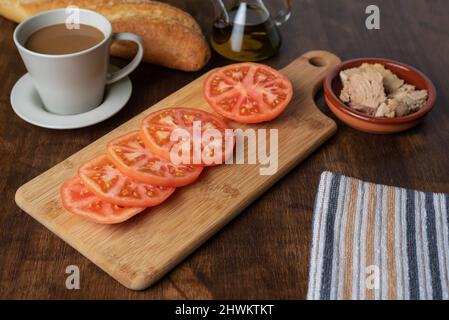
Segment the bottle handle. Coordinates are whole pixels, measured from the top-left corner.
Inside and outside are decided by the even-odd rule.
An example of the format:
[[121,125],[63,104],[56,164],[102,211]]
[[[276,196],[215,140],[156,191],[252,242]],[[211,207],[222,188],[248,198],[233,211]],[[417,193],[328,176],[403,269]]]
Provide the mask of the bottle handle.
[[138,47],[137,53],[133,60],[126,66],[120,70],[116,72],[108,74],[107,81],[108,85],[116,82],[122,79],[128,75],[135,70],[142,60],[144,51],[144,45],[142,40],[139,36],[132,33],[123,32],[119,33],[114,33],[111,40],[124,41],[131,41],[136,43]]
[[275,22],[277,26],[281,26],[283,24],[288,21],[291,16],[292,12],[292,0],[285,0],[286,4],[285,8],[278,13],[278,14],[274,19]]

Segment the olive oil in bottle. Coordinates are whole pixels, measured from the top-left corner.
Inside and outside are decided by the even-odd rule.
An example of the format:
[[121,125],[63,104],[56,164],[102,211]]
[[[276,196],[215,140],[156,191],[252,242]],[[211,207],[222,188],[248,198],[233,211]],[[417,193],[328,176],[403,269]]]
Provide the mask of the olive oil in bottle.
[[281,35],[277,27],[275,22],[264,8],[241,2],[238,6],[234,7],[224,16],[215,21],[212,32],[211,39],[212,46],[216,52],[229,59],[237,61],[260,61],[271,57],[276,54],[280,47],[282,42]]

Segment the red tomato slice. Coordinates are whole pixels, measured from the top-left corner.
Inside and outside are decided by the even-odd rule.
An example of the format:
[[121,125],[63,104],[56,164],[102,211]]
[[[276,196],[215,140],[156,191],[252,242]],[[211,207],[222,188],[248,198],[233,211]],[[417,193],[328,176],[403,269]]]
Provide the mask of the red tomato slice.
[[62,203],[65,209],[70,212],[91,221],[102,224],[115,224],[123,222],[143,211],[146,208],[126,208],[106,202],[102,200],[89,191],[79,177],[73,177],[65,182],[62,186],[60,191]]
[[181,187],[193,183],[199,176],[203,170],[203,166],[183,165],[175,165],[170,162],[155,155],[147,148],[141,138],[139,131],[135,131],[112,141],[108,144],[107,151],[108,157],[117,168],[126,175],[136,180],[150,184],[169,187]]
[[79,176],[87,188],[97,196],[105,201],[121,206],[130,207],[150,207],[158,205],[165,201],[175,190],[175,188],[156,186],[139,182],[130,178],[124,174],[108,159],[106,155],[102,155],[86,163],[79,168]]
[[206,100],[213,109],[224,117],[243,123],[259,123],[273,120],[283,112],[291,101],[293,93],[293,89],[290,80],[279,72],[265,65],[253,63],[241,63],[239,64],[229,65],[211,72],[204,84],[204,95]]
[[[183,145],[189,145],[190,154],[186,151],[187,159],[181,159],[180,163],[208,166],[211,166],[223,163],[228,157],[232,156],[235,140],[232,130],[227,131],[228,125],[220,118],[208,112],[196,109],[184,108],[169,108],[150,114],[143,120],[141,130],[142,137],[146,145],[153,153],[166,160],[173,162],[173,157],[181,158],[181,150]],[[171,139],[176,129],[183,129],[189,136],[189,140],[180,139]],[[210,133],[217,133],[216,138],[211,138]],[[198,127],[199,124],[201,131]]]

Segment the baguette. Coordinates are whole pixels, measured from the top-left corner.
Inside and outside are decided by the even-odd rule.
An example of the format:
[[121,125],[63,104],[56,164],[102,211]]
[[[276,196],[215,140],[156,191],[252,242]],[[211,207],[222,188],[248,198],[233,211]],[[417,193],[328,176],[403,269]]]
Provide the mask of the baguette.
[[[209,61],[211,54],[210,49],[200,27],[191,15],[182,10],[167,4],[148,0],[0,0],[0,15],[16,22],[20,22],[31,16],[43,11],[58,8],[64,8],[71,5],[95,11],[103,15],[111,22],[114,32],[131,32],[140,36],[145,44],[144,61],[164,66],[169,68],[187,71],[196,71],[202,68]],[[112,43],[111,51],[114,56],[129,58],[133,57],[137,51],[134,43],[121,41]]]

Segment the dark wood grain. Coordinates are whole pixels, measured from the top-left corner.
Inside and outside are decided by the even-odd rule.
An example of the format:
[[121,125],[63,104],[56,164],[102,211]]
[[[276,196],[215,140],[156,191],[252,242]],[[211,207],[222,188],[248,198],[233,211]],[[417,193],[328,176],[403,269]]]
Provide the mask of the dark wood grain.
[[[377,136],[360,133],[339,123],[339,133],[322,148],[278,183],[237,218],[153,287],[143,292],[133,292],[123,287],[17,207],[14,202],[14,193],[18,187],[194,79],[201,73],[184,73],[144,64],[132,75],[134,91],[131,101],[119,114],[99,125],[79,130],[57,131],[38,128],[24,122],[13,113],[9,101],[9,94],[15,82],[26,72],[13,43],[12,34],[16,24],[0,18],[0,237],[0,299],[191,299],[201,298],[234,299],[263,299],[306,298],[313,204],[320,172],[328,170],[375,182],[449,194],[449,76],[449,22],[447,18],[449,6],[446,0],[377,0],[382,12],[381,31],[367,31],[364,26],[365,8],[372,2],[363,0],[296,0],[293,17],[282,29],[284,43],[280,54],[266,62],[279,69],[306,51],[320,49],[332,51],[344,59],[367,56],[376,56],[398,60],[418,67],[434,81],[439,95],[436,108],[422,125],[406,133],[388,136]],[[170,2],[189,10],[201,23],[208,32],[212,15],[206,1],[177,1]],[[73,291],[65,289],[65,267],[72,264],[79,266],[81,273],[81,289]],[[214,55],[210,64],[201,72],[229,62]],[[323,112],[332,116],[319,95],[318,103]]]

